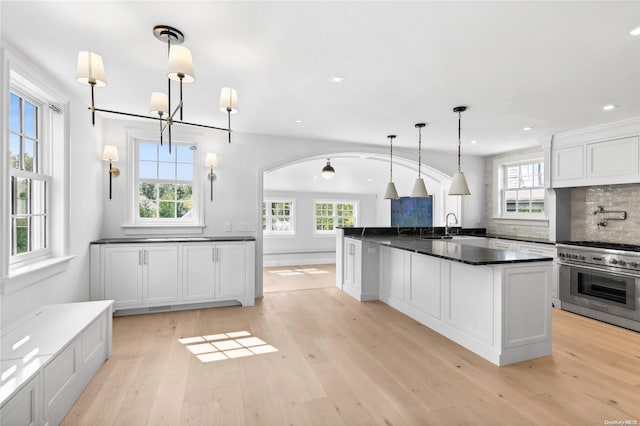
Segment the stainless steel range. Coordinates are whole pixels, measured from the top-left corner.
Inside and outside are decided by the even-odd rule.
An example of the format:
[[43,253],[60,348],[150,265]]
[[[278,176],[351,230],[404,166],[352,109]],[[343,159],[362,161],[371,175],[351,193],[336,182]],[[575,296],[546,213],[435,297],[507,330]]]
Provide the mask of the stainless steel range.
[[562,309],[634,330],[640,332],[640,246],[621,244],[580,241],[557,244],[559,271],[559,290]]

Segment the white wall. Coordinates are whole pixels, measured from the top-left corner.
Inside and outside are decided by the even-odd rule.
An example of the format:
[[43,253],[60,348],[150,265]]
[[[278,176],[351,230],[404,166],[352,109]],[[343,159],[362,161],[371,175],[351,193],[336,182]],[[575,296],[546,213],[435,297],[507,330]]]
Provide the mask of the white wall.
[[376,226],[376,195],[368,194],[328,193],[277,191],[264,191],[264,198],[270,198],[295,199],[295,225],[296,231],[295,235],[263,235],[263,242],[264,266],[296,265],[330,263],[335,263],[336,234],[324,235],[319,235],[314,232],[315,226],[314,217],[314,201],[319,200],[345,200],[358,202],[358,226]]
[[[28,76],[63,98],[68,118],[69,145],[68,150],[68,200],[51,200],[55,204],[66,203],[70,213],[67,237],[63,248],[64,254],[77,256],[69,263],[68,269],[64,272],[13,292],[2,295],[0,305],[1,312],[0,318],[3,325],[8,324],[26,315],[44,304],[86,301],[89,297],[89,242],[100,237],[100,231],[102,223],[102,205],[106,195],[102,188],[102,181],[107,172],[101,159],[102,141],[101,121],[99,118],[95,129],[91,127],[90,116],[87,107],[90,92],[87,87],[87,99],[76,99],[60,82],[51,80],[45,68],[35,60],[26,57],[3,41],[3,45],[7,52],[28,71]],[[0,156],[4,161],[8,148],[6,144],[6,129],[2,127],[2,144],[4,155]],[[8,194],[7,182],[3,176],[2,183],[4,193]],[[6,74],[3,66],[1,81],[5,82]],[[66,182],[54,181],[52,185],[64,185]],[[3,232],[1,237],[5,239],[7,234]],[[7,253],[2,253],[3,260]],[[9,229],[3,225],[2,230]],[[70,84],[76,84],[74,79]]]

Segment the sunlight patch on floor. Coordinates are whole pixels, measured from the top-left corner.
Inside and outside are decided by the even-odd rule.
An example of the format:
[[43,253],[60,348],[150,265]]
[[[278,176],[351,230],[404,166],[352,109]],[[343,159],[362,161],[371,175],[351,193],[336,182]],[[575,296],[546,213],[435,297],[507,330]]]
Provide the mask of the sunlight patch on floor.
[[272,270],[268,272],[282,276],[287,276],[302,275],[306,274],[311,275],[323,274],[327,274],[330,272],[325,270],[314,268],[305,268],[301,269],[292,269]]
[[276,348],[259,338],[251,335],[248,331],[233,332],[183,338],[177,340],[182,344],[203,363],[206,363],[223,360],[269,353],[278,351]]

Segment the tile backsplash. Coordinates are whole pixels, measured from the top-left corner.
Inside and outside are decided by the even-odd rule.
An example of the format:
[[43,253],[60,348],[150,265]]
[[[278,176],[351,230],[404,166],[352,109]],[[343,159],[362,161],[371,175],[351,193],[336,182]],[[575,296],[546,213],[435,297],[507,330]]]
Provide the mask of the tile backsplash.
[[[575,241],[585,240],[633,244],[640,245],[640,184],[633,184],[629,185],[618,185],[577,188],[571,189],[571,239]],[[608,217],[621,217],[621,214],[595,213],[599,205],[606,211],[626,211],[627,215],[626,220],[607,220],[607,226],[596,225]]]

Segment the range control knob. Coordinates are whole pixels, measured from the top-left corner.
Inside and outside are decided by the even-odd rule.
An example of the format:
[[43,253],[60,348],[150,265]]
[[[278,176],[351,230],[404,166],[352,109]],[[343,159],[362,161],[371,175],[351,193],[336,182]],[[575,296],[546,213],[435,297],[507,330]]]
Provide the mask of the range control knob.
[[618,264],[621,266],[625,266],[626,265],[626,261],[624,260],[619,260]]
[[633,262],[633,261],[629,263],[629,267],[634,268],[638,268],[639,264],[637,262]]
[[579,257],[579,261],[580,260],[584,261],[586,259],[584,255],[580,255]]
[[558,256],[563,258],[564,256],[565,258],[565,253],[563,252],[558,252]]
[[618,264],[618,260],[616,259],[610,259],[609,263],[610,263],[614,265]]

